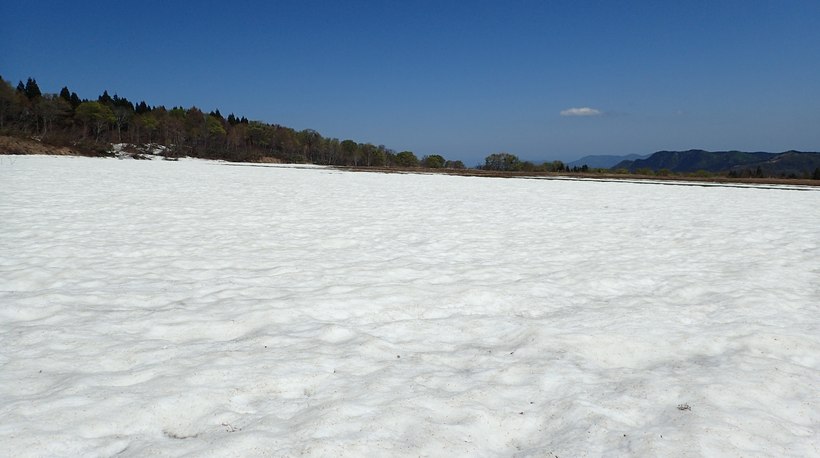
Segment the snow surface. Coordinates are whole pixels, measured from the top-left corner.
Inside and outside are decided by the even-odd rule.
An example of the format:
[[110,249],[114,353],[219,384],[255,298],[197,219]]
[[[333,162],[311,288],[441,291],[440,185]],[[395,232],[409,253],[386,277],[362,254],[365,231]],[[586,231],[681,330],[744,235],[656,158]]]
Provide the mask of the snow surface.
[[142,161],[38,156],[0,157],[0,453],[5,456],[269,456],[820,456],[820,191],[688,187],[627,183],[506,179],[341,172],[336,170],[233,166],[203,161]]

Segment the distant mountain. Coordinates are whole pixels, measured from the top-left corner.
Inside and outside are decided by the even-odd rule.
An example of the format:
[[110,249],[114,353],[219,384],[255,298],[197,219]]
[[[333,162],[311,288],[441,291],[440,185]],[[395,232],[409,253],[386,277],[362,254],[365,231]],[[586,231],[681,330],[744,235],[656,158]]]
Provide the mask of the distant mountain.
[[775,157],[774,153],[758,152],[750,153],[735,151],[712,152],[701,150],[690,150],[686,151],[658,151],[647,158],[620,162],[611,168],[618,169],[627,169],[633,172],[638,169],[645,168],[656,170],[667,169],[673,172],[680,172],[685,173],[703,170],[712,172],[727,171],[734,166],[760,162]]
[[[754,164],[755,170],[759,165],[764,175],[769,176],[793,175],[799,177],[804,174],[816,174],[818,169],[820,169],[820,153],[810,152],[787,151],[776,155],[768,160],[760,163]],[[748,166],[743,166],[737,165],[730,170],[738,173],[748,169]]]
[[647,158],[649,155],[630,154],[630,155],[621,156],[611,155],[589,155],[568,163],[567,167],[582,167],[584,164],[591,168],[610,168],[623,161],[628,161]]
[[666,169],[672,172],[685,173],[693,173],[701,170],[715,173],[742,172],[746,170],[756,170],[758,166],[765,175],[770,176],[811,174],[820,164],[820,153],[791,151],[780,153],[728,151],[711,152],[702,150],[689,150],[687,151],[659,151],[644,159],[626,160],[614,165],[611,169],[626,169],[633,173],[639,169],[646,168],[656,171]]

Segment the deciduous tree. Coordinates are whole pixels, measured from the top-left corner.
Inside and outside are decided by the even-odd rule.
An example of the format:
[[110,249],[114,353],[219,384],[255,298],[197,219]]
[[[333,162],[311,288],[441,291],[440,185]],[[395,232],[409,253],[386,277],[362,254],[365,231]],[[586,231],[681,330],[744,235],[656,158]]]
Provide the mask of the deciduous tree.
[[404,167],[416,167],[419,165],[419,161],[417,157],[413,152],[409,151],[403,151],[395,155],[395,162],[397,166]]
[[421,166],[427,168],[443,168],[446,162],[443,156],[436,154],[431,155],[427,155],[422,158],[421,162]]
[[35,105],[35,112],[42,120],[42,130],[41,134],[44,138],[53,126],[55,122],[59,122],[68,118],[72,111],[69,102],[63,98],[52,94],[46,94],[38,99]]
[[110,107],[99,102],[90,101],[79,104],[75,112],[77,118],[84,124],[84,137],[90,126],[95,135],[95,140],[99,140],[102,131],[106,129],[108,125],[114,123],[116,119]]
[[501,152],[503,153],[495,153],[490,155],[485,158],[485,162],[484,169],[488,170],[507,171],[512,171],[519,170],[521,166],[521,162],[519,158],[513,154]]

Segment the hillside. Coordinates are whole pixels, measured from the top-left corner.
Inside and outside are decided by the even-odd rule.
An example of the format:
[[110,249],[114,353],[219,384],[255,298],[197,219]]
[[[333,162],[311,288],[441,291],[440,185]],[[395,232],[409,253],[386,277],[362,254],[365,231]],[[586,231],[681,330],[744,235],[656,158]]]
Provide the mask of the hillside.
[[701,150],[690,150],[686,151],[659,151],[644,159],[622,161],[611,169],[625,169],[631,172],[635,172],[641,169],[649,169],[657,172],[664,169],[674,173],[691,173],[701,171],[716,173],[729,173],[733,172],[737,174],[750,173],[763,174],[767,176],[810,175],[820,166],[820,153],[791,151],[781,153],[726,151],[713,152]]
[[624,161],[633,161],[639,159],[644,159],[648,157],[648,155],[629,154],[624,156],[612,155],[589,155],[568,163],[567,166],[571,168],[574,167],[581,167],[585,165],[591,168],[610,168]]
[[[777,155],[765,161],[754,164],[755,168],[760,167],[761,171],[764,176],[795,176],[799,177],[807,173],[817,174],[818,169],[820,169],[820,153],[789,151]],[[749,169],[749,166],[736,165],[729,171],[739,174]]]
[[12,137],[4,135],[0,135],[0,154],[20,155],[35,154],[62,155],[93,156],[106,155],[99,151],[95,151],[81,146],[57,146],[30,139]]
[[136,103],[116,94],[112,96],[106,91],[94,100],[82,98],[65,86],[57,93],[43,92],[33,77],[15,86],[0,77],[0,136],[0,154],[52,154],[107,155],[112,144],[125,143],[136,145],[156,144],[165,146],[165,155],[171,158],[185,156],[241,162],[283,162],[362,167],[384,167],[465,168],[459,160],[448,160],[438,153],[419,157],[411,151],[395,151],[381,144],[326,137],[311,129],[298,130],[282,125],[252,120],[231,113],[224,117],[218,108],[208,112],[194,106],[187,108],[180,106],[168,108],[162,105],[153,106],[143,101]]

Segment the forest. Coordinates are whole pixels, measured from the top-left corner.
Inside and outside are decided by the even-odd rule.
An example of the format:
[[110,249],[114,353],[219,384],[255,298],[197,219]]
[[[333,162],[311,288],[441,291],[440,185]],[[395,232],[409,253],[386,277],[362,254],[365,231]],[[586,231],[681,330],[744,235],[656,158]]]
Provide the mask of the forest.
[[[114,143],[163,146],[163,155],[168,159],[191,157],[239,162],[278,162],[373,168],[466,169],[461,160],[449,160],[439,154],[424,155],[420,158],[412,151],[397,152],[382,145],[325,137],[313,129],[296,130],[282,125],[250,120],[232,113],[225,117],[218,109],[206,113],[198,108],[152,106],[144,101],[135,103],[126,98],[104,92],[94,100],[82,98],[65,86],[57,93],[44,93],[33,77],[14,85],[0,77],[0,135],[36,140],[38,144],[69,148],[79,154],[104,156],[110,154]],[[664,177],[677,176],[707,178],[720,176],[730,178],[783,178],[820,180],[820,153],[789,151],[780,154],[731,151],[713,152],[691,149],[687,151],[658,151],[646,159],[626,160],[609,169],[589,167],[585,165],[569,167],[561,161],[532,162],[519,159],[516,155],[504,152],[490,154],[474,168],[493,172],[611,174]]]
[[168,147],[167,154],[170,158],[187,156],[200,158],[247,162],[278,162],[367,167],[416,167],[461,169],[466,166],[459,160],[448,160],[436,153],[419,158],[411,151],[396,152],[384,146],[347,139],[328,138],[311,129],[298,131],[290,127],[251,120],[232,113],[225,117],[218,109],[206,113],[194,106],[188,108],[178,107],[152,106],[144,101],[136,103],[115,93],[112,97],[106,90],[94,100],[82,98],[65,86],[57,93],[44,93],[33,77],[15,85],[0,77],[0,135],[33,138],[47,145],[68,146],[88,155],[105,155],[112,143],[159,144]]

